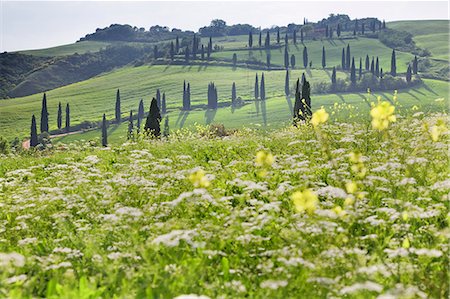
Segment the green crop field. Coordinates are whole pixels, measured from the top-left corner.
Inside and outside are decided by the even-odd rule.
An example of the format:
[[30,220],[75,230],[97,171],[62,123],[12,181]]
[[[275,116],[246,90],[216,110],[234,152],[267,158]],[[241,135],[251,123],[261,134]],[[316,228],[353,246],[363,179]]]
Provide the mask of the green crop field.
[[109,42],[91,41],[83,41],[81,42],[54,47],[42,49],[32,50],[28,50],[20,51],[20,53],[25,54],[39,56],[47,57],[58,56],[62,56],[74,54],[74,53],[83,54],[87,52],[96,52],[106,47],[111,44]]
[[439,33],[448,33],[449,29],[450,21],[448,20],[416,20],[412,21],[399,21],[391,22],[387,23],[387,27],[397,30],[405,31],[410,33],[415,36],[422,35],[434,34]]

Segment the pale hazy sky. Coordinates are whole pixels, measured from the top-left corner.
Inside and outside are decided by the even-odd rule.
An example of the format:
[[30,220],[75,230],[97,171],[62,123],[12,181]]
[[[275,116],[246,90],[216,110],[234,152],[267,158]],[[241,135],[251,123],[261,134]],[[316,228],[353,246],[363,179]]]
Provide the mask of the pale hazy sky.
[[94,32],[96,28],[106,27],[113,23],[127,24],[148,29],[150,26],[158,24],[174,28],[186,29],[196,31],[201,27],[209,24],[212,19],[219,18],[225,20],[227,24],[248,23],[255,26],[268,27],[275,25],[286,25],[290,23],[302,23],[304,16],[311,21],[320,20],[332,13],[347,13],[351,18],[374,17],[388,21],[399,20],[430,19],[449,19],[449,8],[448,1],[304,1],[262,1],[239,2],[217,1],[184,1],[180,2],[170,1],[159,2],[153,1],[12,1],[0,0],[1,20],[0,52],[49,47],[74,42],[88,33]]

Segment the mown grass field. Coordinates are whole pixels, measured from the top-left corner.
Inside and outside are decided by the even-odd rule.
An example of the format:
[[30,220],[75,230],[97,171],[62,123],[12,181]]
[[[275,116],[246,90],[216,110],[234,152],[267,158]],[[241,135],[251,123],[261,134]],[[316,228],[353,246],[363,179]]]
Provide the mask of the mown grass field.
[[91,41],[83,41],[75,43],[59,46],[48,48],[43,49],[29,50],[19,51],[19,53],[30,55],[41,56],[45,57],[62,56],[74,54],[74,53],[83,54],[87,52],[96,52],[106,47],[111,44],[109,42]]

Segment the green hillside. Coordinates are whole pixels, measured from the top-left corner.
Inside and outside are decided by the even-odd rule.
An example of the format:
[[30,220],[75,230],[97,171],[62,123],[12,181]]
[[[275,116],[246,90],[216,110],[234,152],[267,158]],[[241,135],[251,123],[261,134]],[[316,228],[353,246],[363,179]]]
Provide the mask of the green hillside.
[[448,33],[449,29],[449,20],[415,20],[411,21],[396,21],[387,23],[387,27],[397,30],[405,31],[410,33],[415,36],[420,35],[424,35],[440,33]]
[[84,41],[75,43],[59,46],[42,49],[32,50],[19,51],[19,53],[30,55],[46,57],[63,56],[69,55],[77,53],[82,54],[89,52],[96,52],[107,47],[110,43],[109,42],[93,41]]

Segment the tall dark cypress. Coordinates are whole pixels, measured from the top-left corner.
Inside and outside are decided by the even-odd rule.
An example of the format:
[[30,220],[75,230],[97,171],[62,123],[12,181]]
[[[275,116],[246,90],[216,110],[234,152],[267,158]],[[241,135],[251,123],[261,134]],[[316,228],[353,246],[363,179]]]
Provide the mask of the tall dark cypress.
[[332,75],[331,78],[332,88],[334,89],[336,85],[336,67],[333,67]]
[[375,70],[375,76],[378,77],[379,77],[380,74],[379,69],[379,59],[377,55],[376,59]]
[[370,67],[370,71],[374,76],[375,74],[375,68],[374,57],[372,57],[372,59]]
[[237,94],[236,89],[236,85],[234,81],[232,85],[231,96],[231,100],[232,106],[235,106],[236,102]]
[[58,105],[57,120],[57,124],[58,130],[61,130],[62,126],[62,108],[61,103],[60,101]]
[[[198,41],[195,33],[194,33],[192,45],[192,56],[195,61],[196,58],[198,47],[197,43]],[[158,107],[161,107],[159,104]]]
[[352,85],[355,85],[356,83],[356,75],[355,62],[354,57],[352,57],[351,70],[350,78]]
[[235,53],[233,53],[232,60],[233,66],[236,66],[237,62],[237,54]]
[[121,103],[120,92],[118,88],[116,94],[115,111],[115,117],[116,123],[120,123],[121,117]]
[[284,59],[284,63],[285,69],[288,69],[289,67],[289,57],[288,48],[289,47],[285,46]]
[[359,65],[359,81],[361,79],[362,75],[362,59],[360,56]]
[[259,88],[258,75],[257,73],[255,79],[254,92],[255,100],[258,100],[259,98]]
[[190,51],[188,46],[186,46],[185,51],[185,62],[188,63],[189,63],[190,57]]
[[338,37],[340,37],[341,33],[341,27],[339,23],[337,26],[336,32]]
[[303,29],[300,29],[300,35],[301,43],[305,42],[304,41],[304,36]]
[[166,96],[165,91],[162,95],[161,106],[161,110],[162,114],[166,114],[167,110],[166,103]]
[[40,127],[41,133],[50,131],[49,130],[48,117],[49,115],[47,107],[47,103],[46,94],[44,93],[42,102],[41,113],[41,120]]
[[392,51],[391,62],[391,74],[392,76],[396,76],[397,72],[396,71],[396,55],[395,50]]
[[69,132],[70,128],[70,107],[68,102],[66,105],[65,123],[65,128],[66,132]]
[[209,53],[208,58],[210,58],[209,54],[210,55],[212,53],[213,49],[213,45],[212,38],[210,35],[208,46],[208,51],[209,49],[208,53]]
[[169,125],[169,117],[167,116],[166,115],[165,120],[163,135],[164,137],[168,137],[170,132]]
[[33,113],[31,123],[30,141],[30,147],[34,147],[37,146],[38,142],[38,139],[37,128],[35,115]]
[[307,68],[308,62],[308,55],[307,48],[308,47],[304,46],[303,53],[303,64],[305,69]]
[[323,45],[322,54],[322,67],[325,68],[326,66],[326,57],[325,48]]
[[410,83],[412,78],[412,74],[411,65],[408,65],[406,76],[406,79],[407,83]]
[[346,69],[349,70],[351,66],[351,59],[350,46],[348,43],[347,47],[346,56]]
[[202,43],[201,48],[201,60],[203,61],[205,58],[205,53],[204,46]]
[[286,32],[285,37],[285,44],[287,47],[288,43],[288,35]]
[[369,71],[370,65],[370,60],[368,55],[366,55],[365,62],[365,70],[368,71]]
[[259,38],[258,43],[260,49],[262,46],[262,34],[261,30],[259,34]]
[[187,110],[190,110],[191,108],[191,96],[190,87],[190,83],[187,84],[186,93],[186,98],[187,106]]
[[156,92],[156,99],[158,107],[161,108],[161,93],[159,87]]
[[260,92],[260,96],[261,100],[266,100],[265,85],[264,73],[263,72],[261,77]]
[[266,49],[269,49],[270,47],[270,36],[269,29],[266,33],[265,44]]
[[325,37],[328,38],[329,38],[329,27],[330,26],[326,25]]
[[293,68],[294,70],[296,63],[296,59],[294,54],[292,54],[290,59],[291,63],[292,70]]
[[298,79],[296,83],[295,96],[294,108],[293,115],[293,121],[294,125],[297,125],[298,121],[303,120],[304,120],[304,115],[301,108],[302,107],[302,103],[301,101],[302,99],[301,94],[300,79]]
[[386,25],[385,20],[383,20],[382,25],[382,29],[386,29]]
[[276,36],[277,40],[277,44],[280,44],[280,30],[278,27],[277,32],[277,38]]
[[137,130],[138,134],[140,132],[141,122],[141,121],[144,117],[144,106],[143,99],[141,99],[139,103],[138,109],[137,122]]
[[295,46],[297,43],[297,31],[298,30],[294,29],[293,34],[293,42]]
[[253,46],[253,35],[251,30],[249,33],[248,42],[249,48],[252,48]]
[[341,66],[344,71],[346,68],[346,59],[345,52],[345,48],[342,48],[341,62]]
[[155,60],[158,59],[158,54],[159,56],[158,52],[158,48],[156,44],[154,47],[154,51],[153,55],[154,53],[154,58]]
[[415,56],[413,62],[413,74],[417,75],[418,71],[418,61],[417,56]]
[[103,114],[102,125],[102,145],[103,147],[107,147],[108,144],[107,139],[107,125],[106,118],[105,114]]
[[146,123],[144,128],[146,133],[150,136],[153,137],[158,137],[161,135],[160,122],[162,118],[161,117],[160,110],[157,104],[157,102],[155,98],[153,98],[151,102],[149,113],[147,117]]
[[289,72],[290,71],[286,70],[285,83],[285,95],[288,96],[290,95],[289,77]]
[[128,131],[127,138],[130,139],[133,137],[133,128],[134,130],[133,125],[134,127],[133,120],[133,114],[131,109],[130,112],[128,127]]
[[301,82],[303,85],[305,81],[306,83],[306,77],[304,72],[303,71],[302,76]]
[[180,53],[179,52],[180,47],[179,38],[180,37],[176,36],[175,49],[176,54]]
[[365,33],[365,25],[366,24],[362,23],[362,27],[361,32],[363,36]]
[[305,117],[305,119],[309,119],[312,115],[311,105],[310,88],[310,84],[309,82],[305,80],[305,81],[302,85],[302,100],[304,100],[303,104],[303,108]]
[[270,69],[271,63],[271,56],[270,51],[267,51],[266,55],[266,59],[267,69]]

